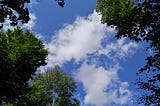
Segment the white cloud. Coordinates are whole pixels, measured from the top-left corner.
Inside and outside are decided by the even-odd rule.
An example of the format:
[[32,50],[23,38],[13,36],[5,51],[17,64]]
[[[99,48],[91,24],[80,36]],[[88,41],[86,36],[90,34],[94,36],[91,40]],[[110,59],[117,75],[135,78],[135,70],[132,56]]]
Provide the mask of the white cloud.
[[31,13],[29,14],[30,18],[29,22],[22,25],[22,28],[29,29],[27,30],[32,30],[32,29],[36,24],[36,22],[37,18],[35,14]]
[[[36,14],[30,13],[29,15],[31,19],[30,19],[28,23],[22,24],[23,25],[20,24],[22,28],[30,30],[32,30],[32,29],[35,25],[37,18],[35,15]],[[10,24],[11,22],[7,17],[6,20],[3,25],[3,31],[7,31],[8,29],[12,30],[17,26],[11,26]]]
[[89,65],[85,63],[83,63],[77,75],[77,79],[83,84],[86,94],[84,100],[84,102],[86,105],[89,104],[97,106],[109,105],[112,103],[118,104],[121,105],[128,103],[130,99],[131,93],[127,88],[128,87],[128,83],[126,82],[120,82],[118,76],[117,77],[117,72],[119,68],[119,65],[114,65],[116,66],[111,67],[106,70],[102,67],[98,67],[98,68],[94,65]]
[[11,21],[10,20],[6,18],[4,23],[3,24],[3,28],[2,29],[3,31],[7,31],[8,29],[12,30],[16,27],[10,25]]
[[[52,40],[47,46],[49,49],[50,54],[48,56],[48,66],[52,66],[57,64],[60,65],[64,64],[64,63],[72,60],[72,59],[78,62],[86,59],[88,54],[92,54],[96,52],[98,52],[97,56],[98,55],[102,55],[102,54],[112,58],[115,57],[122,58],[127,57],[125,56],[134,52],[136,52],[132,49],[137,47],[137,44],[133,42],[126,42],[126,40],[125,39],[113,40],[113,42],[106,42],[113,38],[113,32],[115,35],[115,31],[113,28],[107,27],[103,24],[101,24],[101,16],[99,15],[95,12],[92,12],[94,13],[90,15],[86,18],[82,17],[78,17],[73,24],[67,25],[65,26],[56,33],[53,36]],[[102,46],[103,41],[105,41],[105,45],[103,44]]]
[[115,59],[114,61],[118,59],[124,59],[127,55],[131,55],[131,54],[135,53],[137,46],[138,45],[134,42],[127,42],[125,38],[121,38],[121,39],[114,41],[110,43],[108,43],[104,46],[106,47],[104,47],[97,52],[100,54],[101,54],[105,55],[109,58],[113,60],[114,59]]
[[[84,104],[91,104],[97,106],[102,106],[107,104],[107,106],[111,105],[112,103],[122,105],[127,103],[130,99],[131,93],[128,89],[128,82],[121,82],[118,76],[118,73],[120,66],[118,61],[121,59],[125,59],[128,55],[135,53],[135,48],[137,48],[137,43],[127,41],[126,39],[114,40],[113,39],[115,32],[114,28],[105,27],[107,26],[101,23],[101,17],[95,12],[86,18],[82,17],[78,17],[73,24],[66,25],[55,34],[53,36],[52,41],[46,46],[49,50],[50,54],[48,56],[48,65],[46,66],[52,67],[57,64],[62,65],[67,62],[73,60],[77,63],[81,61],[83,63],[80,67],[76,76],[79,81],[83,84],[84,90],[86,94],[84,98]],[[101,55],[103,55],[103,58],[109,58],[104,63],[108,65],[108,67],[99,65],[99,61],[102,61]]]
[[48,61],[50,65],[57,64],[62,64],[73,59],[78,62],[79,61],[85,59],[87,55],[96,51],[101,47],[101,41],[106,35],[106,29],[105,25],[101,24],[100,23],[100,19],[99,15],[95,12],[94,13],[88,16],[88,18],[78,17],[73,24],[69,25],[67,25],[62,29],[57,32],[54,36],[51,42],[48,46],[50,53],[48,57],[49,60]]
[[31,10],[33,7],[37,7],[35,6],[39,3],[38,2],[37,0],[31,0],[29,4],[28,5]]

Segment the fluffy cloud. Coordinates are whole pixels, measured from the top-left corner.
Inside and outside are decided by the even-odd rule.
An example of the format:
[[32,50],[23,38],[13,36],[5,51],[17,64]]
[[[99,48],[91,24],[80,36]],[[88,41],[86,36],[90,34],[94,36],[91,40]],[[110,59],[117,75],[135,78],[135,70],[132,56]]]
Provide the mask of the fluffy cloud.
[[40,2],[36,0],[31,0],[33,1],[30,1],[29,5],[28,5],[30,9],[32,9],[36,7],[36,5]]
[[[116,104],[122,105],[127,103],[130,99],[131,93],[128,89],[128,82],[121,82],[118,76],[118,71],[120,67],[119,60],[124,59],[129,55],[134,53],[136,47],[137,49],[137,44],[133,42],[130,42],[125,39],[113,40],[113,37],[116,32],[113,28],[108,27],[100,22],[101,16],[94,12],[85,18],[83,17],[78,17],[73,24],[66,25],[61,29],[54,34],[52,40],[47,46],[49,50],[48,63],[47,67],[52,67],[55,65],[61,65],[72,60],[76,63],[80,65],[80,67],[76,75],[77,80],[83,84],[85,94],[84,101],[84,106],[89,104],[97,106]],[[101,59],[108,59],[103,62],[104,65],[100,65]],[[79,62],[82,63],[83,64],[79,64]]]
[[126,82],[120,82],[118,78],[117,72],[119,68],[119,66],[118,64],[112,67],[110,67],[106,70],[102,67],[97,67],[94,65],[88,65],[87,63],[83,63],[77,75],[77,79],[82,83],[85,89],[86,95],[84,99],[84,102],[87,106],[87,104],[91,104],[97,106],[110,105],[111,103],[120,104],[118,105],[123,105],[127,103],[128,103],[129,99],[131,95],[131,92],[127,89],[128,85],[128,83]]
[[29,14],[30,18],[30,19],[28,23],[22,25],[22,29],[23,28],[30,30],[36,25],[36,22],[37,18],[35,14],[31,13]]
[[[48,57],[48,61],[50,65],[57,64],[62,64],[73,59],[77,62],[85,59],[87,55],[96,51],[101,47],[101,41],[106,35],[106,29],[105,25],[101,24],[100,23],[100,19],[99,15],[95,12],[94,13],[88,16],[88,18],[78,17],[73,24],[69,25],[67,25],[62,29],[57,32],[54,36],[51,42],[48,46],[50,53]],[[113,30],[109,28],[108,28],[108,30]]]
[[11,21],[8,19],[7,18],[3,24],[3,28],[2,29],[3,31],[7,31],[8,29],[12,30],[16,27],[10,25]]
[[[21,27],[25,29],[31,30],[35,25],[37,18],[35,15],[36,14],[30,13],[29,15],[31,19],[30,19],[28,23],[22,24]],[[5,19],[7,20],[5,21],[3,27],[3,31],[7,31],[8,29],[12,30],[16,27],[14,26],[12,26],[10,25],[11,21],[9,19]]]
[[136,48],[137,48],[137,44],[134,42],[126,42],[128,41],[124,38],[121,38],[121,39],[114,41],[110,42],[112,43],[107,43],[106,42],[105,47],[101,48],[98,52],[101,56],[102,54],[107,56],[109,58],[113,60],[114,58],[115,60],[113,61],[117,61],[117,59],[123,59],[127,57],[127,56],[132,54],[134,53]]
[[[82,17],[78,17],[73,24],[67,25],[66,25],[56,33],[54,34],[52,39],[50,43],[46,46],[49,50],[50,54],[48,56],[48,66],[52,66],[57,64],[60,65],[64,64],[64,63],[69,61],[74,60],[77,62],[85,60],[89,54],[93,54],[97,52],[97,55],[105,55],[111,58],[115,57],[122,58],[126,57],[127,54],[131,54],[133,49],[137,47],[137,44],[133,42],[128,42],[127,43],[125,39],[113,40],[112,42],[109,40],[113,39],[114,33],[115,35],[115,30],[112,28],[108,27],[100,22],[101,16],[99,15],[95,12],[92,12],[94,13],[90,15],[86,18]],[[108,41],[110,42],[105,42]]]

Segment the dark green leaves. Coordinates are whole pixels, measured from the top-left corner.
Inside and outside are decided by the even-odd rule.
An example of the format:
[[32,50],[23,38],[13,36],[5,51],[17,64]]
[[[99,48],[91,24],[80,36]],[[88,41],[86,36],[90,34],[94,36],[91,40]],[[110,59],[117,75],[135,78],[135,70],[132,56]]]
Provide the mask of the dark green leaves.
[[16,97],[18,97],[18,95],[25,91],[27,84],[27,82],[35,72],[38,67],[46,64],[45,59],[48,53],[46,49],[44,49],[44,45],[43,45],[42,41],[37,38],[31,33],[28,31],[23,31],[18,27],[13,31],[9,30],[5,33],[1,32],[0,35],[0,81],[0,91],[4,91],[0,93],[0,101],[12,102],[15,101]]
[[148,48],[154,52],[152,56],[148,56],[146,59],[146,65],[142,68],[141,68],[137,74],[138,78],[138,80],[136,84],[138,85],[140,89],[147,91],[148,93],[140,98],[140,102],[143,103],[148,106],[152,104],[157,106],[158,104],[160,100],[160,92],[159,94],[160,88],[160,83],[159,79],[160,69],[160,1],[158,0],[146,0],[142,3],[134,3],[134,0],[98,0],[98,1],[96,9],[102,16],[102,23],[105,23],[110,26],[115,26],[117,31],[117,35],[114,36],[118,39],[122,37],[126,37],[130,39],[131,40],[138,41],[136,42],[141,41],[149,43],[149,47]]
[[59,6],[64,7],[65,3],[65,1],[63,0],[57,0]]
[[61,69],[57,66],[52,70],[47,70],[43,73],[38,73],[34,78],[30,84],[29,88],[31,89],[31,92],[27,93],[29,94],[24,94],[27,96],[28,104],[27,106],[29,105],[40,106],[45,106],[49,104],[51,104],[55,106],[80,106],[80,103],[78,99],[74,98],[73,94],[76,90],[76,84],[73,78],[69,77],[64,71],[60,70]]
[[23,23],[27,23],[30,19],[29,15],[29,11],[25,6],[25,4],[30,2],[30,0],[1,0],[0,3],[0,19],[1,27],[0,25],[1,29],[3,26],[3,22],[4,22],[6,18],[10,18],[8,19],[12,22],[10,24],[14,26],[18,24],[18,21],[21,21]]
[[131,10],[132,12],[134,6],[133,4],[133,0],[98,0],[97,7],[96,6],[96,11],[100,13],[101,15],[102,13],[102,23],[107,23],[109,25],[117,25],[117,23],[120,17],[121,18],[122,18],[130,13],[131,13]]
[[[31,3],[30,2],[30,0],[0,0],[0,28],[3,28],[3,24],[5,21],[7,19],[11,21],[10,24],[10,25],[14,26],[18,24],[20,21],[23,25],[23,23],[28,23],[28,22],[30,19],[29,15],[29,11],[26,5],[27,4]],[[65,1],[63,0],[54,0],[57,1],[58,5],[62,7],[64,7],[65,3]]]

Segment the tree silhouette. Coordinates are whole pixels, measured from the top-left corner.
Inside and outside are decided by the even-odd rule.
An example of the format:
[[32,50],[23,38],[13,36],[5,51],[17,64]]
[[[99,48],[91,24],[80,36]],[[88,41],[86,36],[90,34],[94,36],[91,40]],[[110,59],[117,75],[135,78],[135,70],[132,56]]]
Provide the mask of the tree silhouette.
[[[17,25],[20,20],[22,24],[24,23],[28,23],[28,22],[30,19],[29,15],[29,11],[27,7],[26,8],[26,4],[29,4],[30,2],[30,0],[0,0],[0,28],[3,28],[3,24],[6,20],[10,20],[10,24],[13,26]],[[62,7],[65,5],[65,1],[63,0],[54,0],[57,1],[58,5]]]
[[15,31],[8,30],[6,33],[0,32],[0,78],[0,102],[7,102],[5,103],[11,102],[11,103],[16,101],[19,95],[23,93],[26,89],[28,82],[28,81],[34,74],[36,70],[39,66],[44,65],[46,64],[45,59],[48,53],[46,49],[44,49],[44,46],[41,40],[37,38],[31,33],[28,31],[23,32],[19,27],[18,27],[13,30]]
[[146,57],[146,65],[142,68],[141,68],[137,74],[138,78],[137,82],[136,84],[140,87],[138,88],[148,92],[141,97],[140,99],[140,103],[144,103],[145,105],[149,105],[153,104],[157,106],[159,102],[160,103],[160,55],[160,1],[158,0],[145,0],[140,2],[132,0],[98,0],[96,11],[100,13],[102,16],[102,23],[105,23],[110,26],[115,26],[117,31],[117,35],[115,35],[115,38],[120,39],[118,38],[125,37],[138,42],[143,41],[141,42],[146,42],[150,44],[148,48],[154,52],[152,56],[150,56]]
[[0,3],[0,21],[1,25],[0,26],[2,29],[3,25],[3,24],[7,18],[8,19],[12,22],[10,24],[14,26],[18,24],[18,21],[21,21],[23,23],[27,23],[30,19],[29,15],[29,11],[28,8],[25,7],[26,2],[27,3],[30,3],[30,0],[1,0]]
[[[25,94],[24,95],[25,98],[21,105],[28,106],[45,106],[51,104],[54,106],[80,106],[80,104],[79,100],[75,98],[73,94],[76,90],[76,84],[73,78],[68,76],[64,71],[60,70],[61,69],[57,66],[53,69],[47,69],[45,72],[36,74],[33,79],[29,85],[29,89],[31,89],[31,91]],[[26,105],[23,104],[26,102]]]

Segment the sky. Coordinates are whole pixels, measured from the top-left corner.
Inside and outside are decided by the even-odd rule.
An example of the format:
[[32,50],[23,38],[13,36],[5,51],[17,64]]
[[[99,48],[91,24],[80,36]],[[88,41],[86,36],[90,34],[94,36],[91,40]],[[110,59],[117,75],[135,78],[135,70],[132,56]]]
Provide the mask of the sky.
[[[32,1],[28,6],[31,13],[30,15],[31,19],[28,24],[24,24],[22,27],[30,30],[38,37],[43,40],[47,49],[49,50],[49,55],[47,56],[47,60],[48,64],[44,67],[49,67],[53,68],[55,65],[59,65],[67,74],[73,77],[77,83],[77,91],[74,95],[81,100],[81,106],[137,106],[136,98],[141,94],[136,88],[134,84],[136,80],[136,73],[145,63],[144,59],[147,54],[145,50],[145,44],[138,43],[124,38],[117,40],[113,37],[117,34],[115,28],[111,28],[104,24],[101,24],[101,16],[95,10],[97,0],[66,0],[66,4],[63,8],[57,5],[57,3],[53,0],[31,0]],[[3,29],[12,28],[8,25],[8,21]]]

